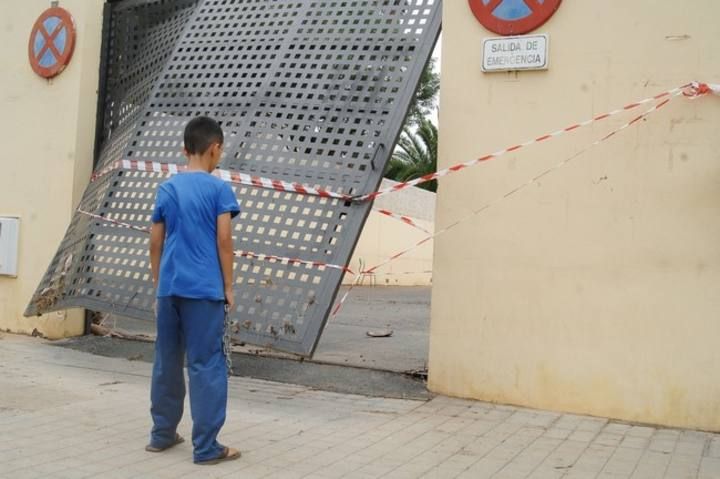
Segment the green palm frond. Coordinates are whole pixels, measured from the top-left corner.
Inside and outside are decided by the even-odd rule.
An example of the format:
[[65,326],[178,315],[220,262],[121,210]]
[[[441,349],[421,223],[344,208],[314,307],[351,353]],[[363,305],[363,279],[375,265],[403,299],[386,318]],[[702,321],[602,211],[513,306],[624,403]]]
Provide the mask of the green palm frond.
[[[418,124],[417,131],[413,132],[409,127],[405,127],[398,142],[396,150],[390,160],[385,176],[396,181],[405,182],[437,171],[437,152],[438,132],[437,127],[424,117]],[[435,192],[437,188],[437,182],[433,181],[418,185],[418,187]]]

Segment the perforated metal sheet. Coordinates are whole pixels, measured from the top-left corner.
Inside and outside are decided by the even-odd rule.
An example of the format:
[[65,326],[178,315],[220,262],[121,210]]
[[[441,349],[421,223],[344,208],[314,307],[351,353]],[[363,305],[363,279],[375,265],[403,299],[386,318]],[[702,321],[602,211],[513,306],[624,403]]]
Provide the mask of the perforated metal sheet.
[[[353,195],[376,190],[396,140],[421,73],[429,57],[440,30],[440,0],[407,0],[361,1],[264,0],[134,1],[113,4],[110,19],[108,74],[100,168],[119,158],[181,163],[182,133],[188,119],[205,114],[219,119],[227,136],[222,168],[309,185]],[[77,306],[139,318],[151,319],[152,293],[146,234],[75,215],[59,250],[27,310],[27,315]],[[340,285],[342,271],[241,258],[236,260],[236,308],[232,316],[240,324],[239,340],[308,356],[314,351]],[[234,227],[235,248],[260,254],[294,257],[333,264],[347,264],[371,205],[243,186],[234,188],[242,209]],[[90,184],[80,206],[85,210],[138,226],[148,226],[157,185],[165,179],[163,174],[120,170]]]

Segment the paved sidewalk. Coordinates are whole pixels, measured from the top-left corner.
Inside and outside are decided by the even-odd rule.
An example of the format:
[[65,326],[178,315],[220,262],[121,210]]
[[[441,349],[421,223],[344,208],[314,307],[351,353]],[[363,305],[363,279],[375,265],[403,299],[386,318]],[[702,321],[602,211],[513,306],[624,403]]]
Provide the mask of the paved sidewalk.
[[[530,410],[438,397],[428,402],[370,398],[317,391],[302,387],[241,378],[231,379],[228,422],[220,439],[244,451],[241,460],[211,467],[193,466],[189,441],[160,455],[143,452],[149,429],[148,405],[150,364],[99,356],[48,346],[41,340],[5,335],[0,338],[0,478],[174,478],[178,477],[307,478],[543,478],[720,478],[720,436],[697,432],[625,425],[601,419]],[[185,419],[179,431],[189,439],[190,424]]]

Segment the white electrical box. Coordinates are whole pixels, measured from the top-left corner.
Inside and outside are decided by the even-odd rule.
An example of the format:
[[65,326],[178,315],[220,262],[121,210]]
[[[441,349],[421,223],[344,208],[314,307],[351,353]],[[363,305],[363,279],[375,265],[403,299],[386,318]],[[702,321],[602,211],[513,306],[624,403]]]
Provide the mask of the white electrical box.
[[0,276],[6,276],[17,277],[19,233],[19,218],[4,217],[0,217]]

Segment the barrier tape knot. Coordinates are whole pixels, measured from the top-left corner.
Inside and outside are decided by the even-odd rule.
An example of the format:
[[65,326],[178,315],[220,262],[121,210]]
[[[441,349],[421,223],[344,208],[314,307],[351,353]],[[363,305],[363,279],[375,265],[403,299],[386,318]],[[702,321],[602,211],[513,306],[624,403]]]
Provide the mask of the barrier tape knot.
[[711,94],[720,95],[720,84],[712,84],[701,82],[693,82],[684,94],[687,97],[693,99],[707,95]]

